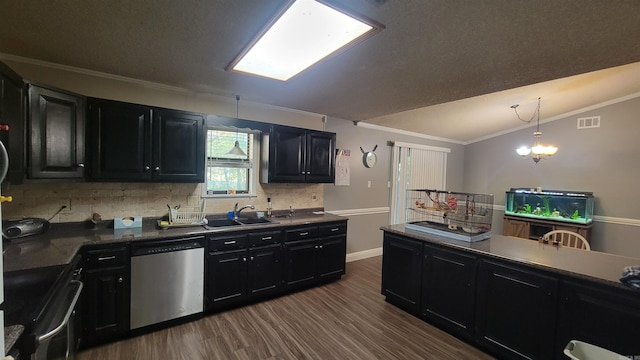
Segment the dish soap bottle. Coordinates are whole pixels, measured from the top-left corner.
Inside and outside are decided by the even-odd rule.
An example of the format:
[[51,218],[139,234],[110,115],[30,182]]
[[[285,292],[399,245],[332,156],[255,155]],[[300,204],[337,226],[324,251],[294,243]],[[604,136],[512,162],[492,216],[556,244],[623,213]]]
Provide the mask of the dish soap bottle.
[[272,215],[272,210],[271,199],[269,196],[267,199],[267,212],[266,216],[269,217],[273,216]]

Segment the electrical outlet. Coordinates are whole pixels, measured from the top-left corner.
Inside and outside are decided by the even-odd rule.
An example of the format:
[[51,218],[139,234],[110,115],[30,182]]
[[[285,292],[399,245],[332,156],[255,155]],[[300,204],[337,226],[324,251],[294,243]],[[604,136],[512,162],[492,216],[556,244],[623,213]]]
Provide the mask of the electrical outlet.
[[311,200],[313,201],[317,201],[317,195],[314,191],[312,194],[311,192]]
[[60,207],[64,206],[66,207],[59,212],[61,213],[71,213],[71,203],[70,199],[60,199],[60,201],[58,201]]

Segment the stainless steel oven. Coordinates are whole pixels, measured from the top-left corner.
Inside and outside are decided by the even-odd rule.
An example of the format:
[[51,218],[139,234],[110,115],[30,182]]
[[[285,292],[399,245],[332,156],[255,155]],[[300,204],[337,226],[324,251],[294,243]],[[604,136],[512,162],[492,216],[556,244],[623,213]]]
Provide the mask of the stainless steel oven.
[[74,270],[63,275],[34,320],[34,332],[33,332],[35,351],[31,356],[31,360],[74,359],[78,348],[79,330],[79,314],[80,298],[84,284],[80,280],[80,270]]

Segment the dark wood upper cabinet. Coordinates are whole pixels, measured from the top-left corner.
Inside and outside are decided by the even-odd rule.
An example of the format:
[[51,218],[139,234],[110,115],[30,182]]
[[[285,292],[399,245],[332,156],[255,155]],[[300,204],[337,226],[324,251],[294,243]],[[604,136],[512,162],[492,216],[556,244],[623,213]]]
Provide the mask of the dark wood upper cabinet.
[[29,148],[27,155],[28,159],[28,177],[34,179],[84,179],[85,167],[85,98],[79,95],[29,84],[28,88],[29,102],[28,130]]
[[0,139],[4,145],[9,155],[9,168],[7,178],[8,182],[15,184],[23,183],[25,171],[25,135],[24,137],[26,110],[25,112],[26,96],[25,98],[26,89],[23,81],[20,76],[4,64],[0,62],[0,124],[9,126],[9,131],[0,131]]
[[199,182],[204,182],[204,115],[182,111],[153,108],[148,106],[96,99],[89,99],[88,107],[91,137],[92,155],[92,180],[125,181]]
[[200,114],[181,111],[162,109],[154,109],[153,120],[153,137],[154,141],[153,154],[154,179],[164,181],[187,182],[204,182],[205,151],[204,122],[204,115]]
[[294,183],[298,182],[315,183],[333,183],[335,178],[335,143],[336,137],[334,133],[314,131],[291,127],[274,125],[269,132],[263,138],[261,179],[262,183]]

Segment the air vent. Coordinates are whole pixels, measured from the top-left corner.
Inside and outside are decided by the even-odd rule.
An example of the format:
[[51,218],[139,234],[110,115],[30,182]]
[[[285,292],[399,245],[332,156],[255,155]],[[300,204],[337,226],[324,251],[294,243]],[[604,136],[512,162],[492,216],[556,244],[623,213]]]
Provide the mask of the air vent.
[[596,128],[600,127],[600,116],[596,116],[594,117],[578,118],[577,121],[577,129],[581,129]]

